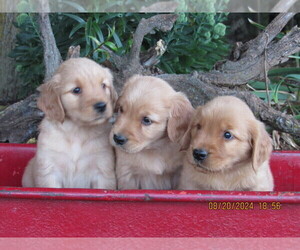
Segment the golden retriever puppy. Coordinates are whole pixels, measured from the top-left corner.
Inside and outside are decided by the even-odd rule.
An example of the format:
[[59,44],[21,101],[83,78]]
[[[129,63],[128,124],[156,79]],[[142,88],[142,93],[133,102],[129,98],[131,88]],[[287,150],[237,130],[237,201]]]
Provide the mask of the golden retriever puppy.
[[230,96],[222,96],[214,99],[203,106],[197,108],[187,131],[182,140],[182,150],[187,150],[184,161],[184,165],[180,180],[179,189],[198,190],[223,190],[256,191],[272,191],[274,186],[273,181],[273,177],[269,165],[269,161],[272,150],[272,144],[269,136],[265,129],[264,124],[257,120],[248,106],[238,98]]
[[121,95],[117,103],[118,115],[110,135],[111,144],[116,147],[116,169],[118,189],[171,189],[177,187],[179,175],[179,170],[182,166],[183,153],[180,152],[180,146],[178,142],[188,127],[189,120],[194,110],[186,96],[179,92],[177,92],[165,81],[155,77],[135,75],[126,82]]
[[115,158],[112,146],[109,141],[109,134],[111,127],[108,121],[112,115],[114,103],[117,99],[117,95],[114,89],[112,75],[109,70],[86,58],[77,58],[64,61],[50,81],[40,86],[40,96],[37,104],[40,109],[46,114],[40,125],[40,133],[38,139],[36,156],[28,163],[21,183],[25,187],[73,188],[87,188],[116,189],[115,164]]

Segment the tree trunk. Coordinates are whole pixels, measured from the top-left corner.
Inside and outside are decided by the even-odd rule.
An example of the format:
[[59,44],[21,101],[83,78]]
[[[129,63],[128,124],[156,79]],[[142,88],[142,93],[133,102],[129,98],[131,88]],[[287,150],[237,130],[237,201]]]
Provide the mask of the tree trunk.
[[13,48],[15,44],[16,36],[17,32],[17,28],[15,28],[13,24],[18,14],[14,13],[9,13],[5,14],[0,12],[0,104],[5,104],[15,102],[18,94],[18,90],[19,90],[18,86],[20,82],[17,75],[15,61],[14,59],[8,57],[8,55]]
[[55,39],[51,25],[49,16],[48,12],[50,11],[49,6],[49,2],[46,0],[40,0],[38,4],[39,4],[40,10],[44,12],[39,14],[38,19],[38,21],[41,33],[41,40],[43,45],[44,51],[44,61],[46,70],[44,80],[46,81],[50,79],[59,66],[62,61],[61,55],[57,47]]

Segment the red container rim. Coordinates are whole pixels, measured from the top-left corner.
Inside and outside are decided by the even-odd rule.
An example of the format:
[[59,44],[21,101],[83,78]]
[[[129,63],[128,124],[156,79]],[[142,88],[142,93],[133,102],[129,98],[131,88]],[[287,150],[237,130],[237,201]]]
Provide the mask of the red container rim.
[[293,204],[300,203],[300,192],[277,192],[229,191],[203,191],[193,190],[189,191],[185,190],[119,190],[76,189],[64,189],[42,188],[27,188],[5,187],[0,187],[0,198],[10,198],[33,199],[62,200],[94,201],[126,201],[133,202],[131,201],[148,202],[207,202],[212,201],[221,202],[232,202],[236,201],[251,202],[270,202],[291,203]]

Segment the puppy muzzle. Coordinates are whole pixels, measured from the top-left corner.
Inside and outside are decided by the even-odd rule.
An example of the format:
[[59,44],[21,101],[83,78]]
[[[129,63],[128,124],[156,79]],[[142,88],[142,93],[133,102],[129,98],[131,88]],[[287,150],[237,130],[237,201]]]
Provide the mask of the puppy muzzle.
[[125,145],[128,140],[126,137],[120,134],[114,134],[113,139],[116,144],[120,146],[121,146]]
[[94,110],[95,109],[97,113],[101,113],[105,112],[107,104],[103,102],[98,102],[100,103],[96,103],[94,106]]
[[202,149],[194,149],[193,152],[193,156],[195,160],[195,161],[200,162],[204,161],[208,156],[208,152],[206,150]]

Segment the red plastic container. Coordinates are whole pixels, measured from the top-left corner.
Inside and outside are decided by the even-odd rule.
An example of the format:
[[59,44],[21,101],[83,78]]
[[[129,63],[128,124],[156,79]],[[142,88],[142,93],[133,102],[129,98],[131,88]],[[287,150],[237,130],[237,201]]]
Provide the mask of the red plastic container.
[[27,163],[33,156],[35,152],[35,145],[0,144],[0,237],[300,237],[300,152],[275,152],[272,156],[271,165],[275,180],[275,192],[237,192],[215,191],[167,191],[137,190],[119,191],[107,190],[24,188],[20,187],[22,174]]

